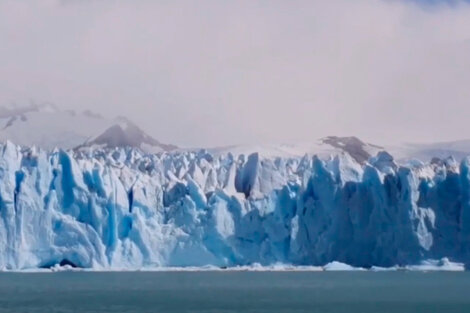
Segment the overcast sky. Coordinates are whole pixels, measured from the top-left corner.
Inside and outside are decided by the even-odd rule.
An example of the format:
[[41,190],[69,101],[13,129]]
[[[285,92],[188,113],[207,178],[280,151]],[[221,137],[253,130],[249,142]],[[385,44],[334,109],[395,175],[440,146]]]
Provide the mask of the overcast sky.
[[206,146],[264,142],[294,142],[312,140],[328,135],[355,135],[378,144],[406,141],[422,142],[470,138],[470,4],[462,1],[415,1],[371,0],[246,1],[46,0],[0,0],[0,105],[13,103],[26,104],[32,99],[38,102],[52,102],[61,108],[90,109],[108,116],[125,115],[161,141],[190,146]]

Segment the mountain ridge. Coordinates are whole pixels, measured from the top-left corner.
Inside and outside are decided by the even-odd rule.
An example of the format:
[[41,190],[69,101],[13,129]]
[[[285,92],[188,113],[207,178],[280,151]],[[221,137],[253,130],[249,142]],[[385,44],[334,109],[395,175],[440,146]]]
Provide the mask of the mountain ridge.
[[69,149],[83,148],[87,146],[99,145],[111,148],[127,145],[131,147],[138,148],[148,152],[157,152],[168,151],[176,149],[176,145],[164,144],[147,134],[136,125],[126,118],[122,117],[111,119],[106,118],[90,110],[79,112],[71,110],[61,110],[52,104],[31,105],[22,107],[0,107],[0,140],[4,141],[9,140],[17,144],[25,146],[37,146],[49,150],[56,148]]
[[127,118],[120,116],[113,119],[106,118],[90,110],[79,112],[71,110],[62,110],[50,103],[40,104],[32,104],[25,106],[0,107],[0,141],[10,140],[16,144],[27,146],[37,146],[50,151],[56,147],[64,149],[79,149],[113,148],[127,146],[140,149],[148,153],[155,153],[177,151],[196,151],[204,149],[215,155],[230,153],[235,155],[248,154],[256,152],[266,157],[300,157],[306,154],[315,154],[324,157],[345,153],[349,154],[359,163],[363,163],[381,151],[386,151],[395,157],[398,162],[406,162],[413,159],[429,162],[436,157],[442,159],[452,156],[459,160],[470,154],[470,140],[463,140],[422,144],[405,144],[393,146],[384,146],[368,143],[354,136],[329,136],[303,143],[235,145],[222,147],[209,147],[181,148],[175,145],[163,143],[148,134]]

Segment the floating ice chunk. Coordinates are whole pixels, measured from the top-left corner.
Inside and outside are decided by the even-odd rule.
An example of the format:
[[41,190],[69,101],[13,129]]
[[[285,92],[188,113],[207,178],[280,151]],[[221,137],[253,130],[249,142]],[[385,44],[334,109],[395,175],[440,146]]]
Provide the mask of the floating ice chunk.
[[447,258],[443,258],[439,260],[425,260],[420,263],[421,264],[415,265],[409,265],[404,268],[410,270],[427,271],[464,271],[465,267],[463,263],[456,262],[452,262]]
[[333,261],[323,266],[323,269],[326,271],[350,271],[365,270],[362,268],[354,267],[350,265],[343,263],[335,261]]

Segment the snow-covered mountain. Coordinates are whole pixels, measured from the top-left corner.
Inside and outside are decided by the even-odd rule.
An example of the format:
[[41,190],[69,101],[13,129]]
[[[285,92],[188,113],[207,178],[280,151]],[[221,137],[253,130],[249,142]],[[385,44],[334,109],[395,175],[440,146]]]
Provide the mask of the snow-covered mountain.
[[383,151],[385,148],[361,141],[358,137],[346,137],[330,136],[306,142],[293,144],[267,144],[230,146],[224,147],[209,148],[208,151],[215,155],[221,155],[231,153],[234,155],[247,155],[253,153],[258,153],[264,157],[268,158],[285,157],[302,157],[307,154],[310,155],[316,155],[323,158],[345,153],[349,155],[358,162],[362,164],[372,156],[376,155],[379,151]]
[[20,145],[29,146],[36,146],[50,150],[56,147],[66,149],[91,146],[96,147],[106,147],[111,148],[128,146],[142,149],[147,152],[160,152],[174,150],[176,146],[163,144],[153,138],[127,119],[120,117],[113,119],[108,119],[90,111],[77,112],[69,110],[61,110],[51,104],[37,105],[33,104],[25,107],[0,107],[0,140],[4,142],[8,140]]
[[443,160],[447,158],[452,157],[458,161],[470,155],[470,140],[464,140],[448,142],[442,142],[427,144],[414,144],[406,143],[399,145],[385,145],[381,146],[365,142],[358,138],[353,136],[347,137],[330,136],[322,138],[313,139],[309,142],[300,143],[282,144],[239,145],[235,146],[220,147],[207,149],[209,152],[215,155],[221,155],[229,153],[236,155],[258,153],[264,157],[268,158],[285,157],[300,157],[306,154],[311,156],[316,155],[322,158],[333,157],[339,154],[347,154],[360,164],[364,163],[381,151],[385,151],[392,155],[396,161],[401,164],[407,164],[410,162],[429,162],[435,158]]
[[105,148],[109,149],[121,147],[129,147],[138,148],[149,153],[156,153],[174,150],[178,148],[177,146],[168,144],[163,144],[144,132],[136,125],[126,118],[122,117],[118,117],[113,125],[108,128],[98,135],[88,139],[82,144],[75,148],[77,149],[90,148]]
[[[128,119],[123,117],[119,117],[112,119],[106,118],[90,111],[77,112],[68,110],[61,110],[51,104],[36,105],[32,104],[24,107],[0,107],[0,142],[8,140],[16,144],[27,146],[36,146],[47,150],[51,150],[56,147],[66,149],[74,149],[132,147],[137,148],[149,153],[154,153],[177,150],[175,145],[163,144],[142,130]],[[362,164],[381,151],[386,151],[393,155],[398,162],[406,164],[410,159],[416,159],[427,162],[436,157],[442,159],[453,156],[457,161],[470,154],[470,140],[466,140],[428,144],[406,144],[391,146],[367,143],[356,137],[344,137],[331,136],[323,138],[313,138],[308,142],[299,143],[243,145],[211,148],[206,149],[215,156],[230,153],[236,156],[257,153],[266,158],[287,157],[301,157],[305,155],[317,155],[323,158],[345,153],[350,155],[356,161]],[[197,151],[200,147],[183,149]]]
[[457,160],[460,160],[470,155],[470,140],[459,140],[457,141],[441,142],[422,144],[403,144],[399,146],[393,146],[387,147],[387,151],[394,155],[397,159],[404,160],[414,158],[425,162],[429,162],[434,158],[444,159],[449,157],[453,157]]

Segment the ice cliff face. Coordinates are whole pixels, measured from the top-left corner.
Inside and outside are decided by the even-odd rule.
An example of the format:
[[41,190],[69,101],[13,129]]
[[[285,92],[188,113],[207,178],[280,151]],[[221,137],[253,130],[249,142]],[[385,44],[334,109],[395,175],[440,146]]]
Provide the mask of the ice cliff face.
[[13,269],[48,267],[59,264],[98,268],[136,268],[150,266],[199,266],[209,264],[219,266],[283,263],[321,265],[335,260],[357,266],[386,266],[412,264],[424,259],[445,257],[469,264],[470,258],[470,161],[465,158],[459,165],[453,159],[406,167],[398,166],[389,154],[382,152],[361,165],[346,154],[325,160],[315,157],[265,159],[256,154],[234,158],[231,154],[215,157],[205,152],[143,155],[137,150],[123,149],[71,152],[57,150],[50,153],[34,149],[25,149],[8,143],[0,147],[0,268]]

